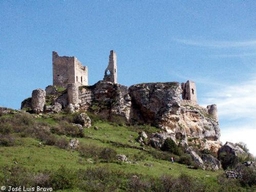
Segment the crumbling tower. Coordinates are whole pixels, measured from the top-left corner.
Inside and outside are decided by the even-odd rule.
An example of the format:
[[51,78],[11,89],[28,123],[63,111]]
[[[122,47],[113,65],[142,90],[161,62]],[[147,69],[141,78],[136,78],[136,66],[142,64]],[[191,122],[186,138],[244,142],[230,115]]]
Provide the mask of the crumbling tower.
[[116,54],[112,49],[110,52],[109,58],[109,62],[107,68],[106,68],[103,80],[105,81],[109,81],[115,83],[116,85],[117,81],[117,58]]
[[78,85],[76,86],[88,85],[88,69],[87,67],[82,65],[80,61],[75,57],[59,56],[58,53],[53,51],[52,54],[53,75],[53,85],[57,86],[66,87],[69,85],[67,84],[72,84],[74,83]]
[[189,100],[193,102],[197,103],[196,85],[195,84],[193,81],[188,80],[186,83],[182,83],[181,86],[183,91],[182,94],[182,99],[185,100]]

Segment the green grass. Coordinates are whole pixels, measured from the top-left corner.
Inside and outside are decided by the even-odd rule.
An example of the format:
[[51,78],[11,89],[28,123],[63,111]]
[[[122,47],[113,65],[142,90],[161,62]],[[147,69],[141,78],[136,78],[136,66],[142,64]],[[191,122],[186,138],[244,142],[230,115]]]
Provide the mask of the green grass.
[[[79,150],[61,149],[56,146],[43,145],[38,139],[27,136],[23,138],[21,133],[15,131],[9,134],[15,138],[15,144],[12,146],[0,146],[0,171],[7,167],[18,166],[23,167],[31,172],[36,173],[47,171],[56,172],[61,168],[66,168],[63,170],[70,170],[80,172],[82,170],[102,168],[104,170],[110,170],[114,173],[118,173],[121,171],[124,176],[123,182],[128,182],[129,175],[138,175],[143,178],[159,178],[164,175],[168,175],[174,178],[178,178],[183,174],[187,175],[211,186],[217,186],[217,177],[224,172],[222,171],[209,171],[188,169],[187,166],[180,164],[155,158],[152,154],[160,151],[149,146],[141,146],[136,140],[142,130],[147,131],[148,134],[158,130],[156,128],[147,126],[138,126],[134,127],[117,125],[103,121],[95,121],[90,129],[84,129],[84,138],[78,138],[80,145],[89,146],[93,146],[100,149],[106,148],[110,148],[114,150],[119,154],[125,154],[128,158],[129,162],[119,162],[116,160],[112,160],[108,163],[97,157],[85,157],[80,154]],[[36,127],[38,123],[45,126],[56,126],[60,122],[65,121],[66,117],[69,122],[72,116],[67,117],[63,114],[58,114],[55,116],[45,116],[41,118],[37,118],[33,123],[29,116],[23,117],[17,116],[16,121],[21,124],[23,129],[27,129],[25,126]],[[10,119],[10,126],[14,118],[9,115],[4,117],[0,115],[0,119],[5,118],[2,122],[6,122],[9,117]],[[68,140],[73,137],[55,135],[56,138],[65,138]],[[74,186],[70,189],[61,191],[80,191]],[[1,183],[1,178],[5,178],[4,172],[0,172],[0,185]],[[96,125],[98,129],[93,129]],[[106,191],[111,191],[110,189],[106,189]],[[126,191],[125,189],[119,190],[122,191]],[[125,188],[122,184],[121,188]],[[24,125],[20,122],[25,122]]]

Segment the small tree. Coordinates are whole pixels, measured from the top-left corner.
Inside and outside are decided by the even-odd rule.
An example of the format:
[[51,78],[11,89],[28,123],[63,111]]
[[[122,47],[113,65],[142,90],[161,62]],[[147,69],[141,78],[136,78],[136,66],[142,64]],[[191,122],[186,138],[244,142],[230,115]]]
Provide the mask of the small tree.
[[181,147],[180,149],[176,144],[171,138],[167,138],[164,143],[161,149],[164,151],[167,151],[180,156],[182,153]]

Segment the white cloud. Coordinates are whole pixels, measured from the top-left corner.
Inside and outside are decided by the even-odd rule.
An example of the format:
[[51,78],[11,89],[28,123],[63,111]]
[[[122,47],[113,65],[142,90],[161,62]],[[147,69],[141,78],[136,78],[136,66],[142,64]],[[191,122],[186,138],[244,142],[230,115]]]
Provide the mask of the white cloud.
[[255,47],[256,45],[256,40],[240,41],[216,41],[202,40],[198,40],[182,39],[175,39],[173,40],[179,43],[187,45],[203,47],[216,48],[231,48],[248,47]]
[[255,119],[256,109],[256,76],[255,74],[255,78],[251,80],[244,82],[241,83],[237,85],[226,86],[226,87],[221,86],[220,88],[216,88],[214,92],[209,93],[205,96],[208,98],[204,100],[205,103],[216,103],[218,106],[218,113],[220,117],[225,118],[230,118],[235,119],[244,118]]
[[222,141],[224,145],[226,141],[232,142],[235,143],[241,142],[245,143],[250,153],[252,153],[255,157],[256,155],[256,140],[255,135],[256,137],[256,131],[255,127],[252,126],[239,128],[234,126],[235,127],[224,128],[226,129],[221,130],[221,141]]
[[237,142],[242,142],[246,143],[251,153],[253,153],[256,157],[256,94],[256,75],[250,79],[252,80],[245,81],[240,83],[241,84],[226,86],[216,87],[214,91],[206,94],[203,102],[209,104],[213,103],[217,104],[218,110],[218,114],[220,122],[221,135],[221,141],[225,143],[226,141]]

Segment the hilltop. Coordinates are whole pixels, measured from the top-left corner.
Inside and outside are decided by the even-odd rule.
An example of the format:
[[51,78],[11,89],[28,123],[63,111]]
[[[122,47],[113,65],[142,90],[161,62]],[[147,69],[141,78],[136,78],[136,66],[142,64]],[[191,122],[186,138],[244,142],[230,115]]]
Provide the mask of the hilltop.
[[128,87],[117,83],[117,57],[115,51],[110,51],[109,63],[104,73],[104,78],[93,85],[88,85],[88,69],[75,57],[59,56],[57,52],[53,52],[53,84],[43,89],[32,90],[32,96],[22,102],[20,111],[0,107],[0,130],[1,168],[0,183],[5,186],[41,186],[48,190],[67,189],[93,191],[182,191],[189,188],[193,191],[221,191],[253,189],[255,185],[255,167],[254,160],[246,147],[241,144],[227,143],[223,145],[220,140],[221,133],[218,120],[217,105],[213,104],[203,107],[197,103],[197,94],[195,82],[189,80],[184,83],[174,82],[164,82],[142,83]]

